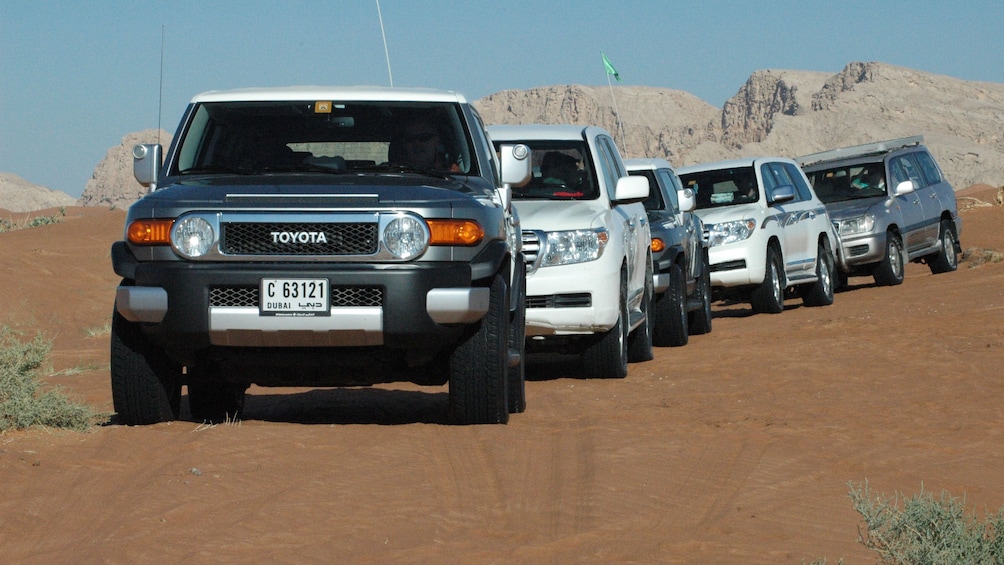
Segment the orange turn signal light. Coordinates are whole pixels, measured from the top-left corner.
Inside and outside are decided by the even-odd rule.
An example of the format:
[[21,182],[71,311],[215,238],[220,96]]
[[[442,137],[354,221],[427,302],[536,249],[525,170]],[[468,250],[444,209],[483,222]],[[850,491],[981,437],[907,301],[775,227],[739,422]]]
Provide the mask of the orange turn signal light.
[[663,251],[666,247],[664,242],[659,238],[651,238],[651,252],[656,253]]
[[426,220],[430,230],[430,245],[449,246],[471,246],[479,244],[484,239],[484,230],[477,222],[469,220],[449,220],[440,219],[436,220]]
[[148,219],[134,221],[129,226],[127,232],[127,237],[129,242],[136,245],[166,245],[170,244],[170,231],[174,221],[173,219]]

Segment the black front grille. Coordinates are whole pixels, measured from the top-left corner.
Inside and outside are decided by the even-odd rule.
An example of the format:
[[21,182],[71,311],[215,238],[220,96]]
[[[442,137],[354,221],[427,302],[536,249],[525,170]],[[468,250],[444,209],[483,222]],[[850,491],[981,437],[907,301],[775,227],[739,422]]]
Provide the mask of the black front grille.
[[222,253],[230,255],[371,255],[377,252],[378,246],[377,223],[253,223],[235,222],[222,224],[221,247]]
[[536,232],[529,230],[522,230],[522,251],[524,254],[528,272],[532,272],[533,270],[541,249],[541,244],[539,236]]
[[849,250],[849,255],[853,257],[866,254],[870,247],[866,244],[862,245],[852,246]]
[[591,293],[575,293],[573,294],[561,294],[549,295],[527,296],[526,308],[558,308],[587,307],[591,306]]
[[[210,288],[210,307],[260,307],[260,288],[256,286],[218,286]],[[330,289],[332,307],[382,307],[383,287],[334,287]]]
[[727,262],[713,265],[710,266],[710,272],[720,272],[746,268],[746,260],[735,260]]
[[260,302],[259,298],[260,294],[260,289],[256,286],[219,286],[210,288],[210,306],[247,307],[258,307]]

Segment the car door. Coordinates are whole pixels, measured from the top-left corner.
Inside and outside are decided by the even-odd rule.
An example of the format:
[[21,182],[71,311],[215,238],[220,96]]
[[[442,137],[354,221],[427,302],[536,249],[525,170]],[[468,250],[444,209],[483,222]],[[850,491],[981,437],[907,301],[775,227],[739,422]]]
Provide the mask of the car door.
[[667,210],[671,210],[673,215],[677,233],[686,257],[687,281],[694,281],[700,273],[702,235],[698,229],[699,221],[693,213],[680,210],[678,191],[683,189],[677,175],[666,169],[657,169],[656,174],[659,184],[665,188],[664,192],[667,199]]
[[[628,273],[629,298],[632,299],[645,289],[647,271],[645,261],[650,238],[647,226],[647,213],[642,203],[617,204],[611,199],[610,204],[612,208],[611,218],[618,222],[620,233],[615,234],[611,225],[611,237],[622,236],[625,250]],[[605,135],[596,137],[597,163],[600,169],[598,173],[607,187],[607,196],[611,197],[619,179],[627,174],[613,140]]]
[[940,235],[940,220],[942,212],[947,210],[953,212],[956,208],[954,192],[951,186],[944,179],[939,168],[930,154],[924,150],[912,154],[918,163],[926,185],[919,195],[927,224],[925,231],[925,241],[932,245],[937,241]]
[[816,212],[811,201],[804,199],[784,162],[768,162],[761,165],[760,170],[763,184],[768,193],[768,198],[776,187],[787,185],[795,190],[795,198],[789,201],[770,205],[773,213],[778,215],[778,220],[781,225],[781,244],[786,273],[789,279],[798,278],[806,271],[814,268],[816,242],[813,229]]
[[925,232],[925,214],[921,198],[925,184],[919,167],[914,159],[908,154],[892,157],[889,164],[892,181],[891,191],[903,181],[913,181],[914,191],[894,197],[900,208],[904,225],[900,227],[904,246],[908,253],[926,247],[928,238]]

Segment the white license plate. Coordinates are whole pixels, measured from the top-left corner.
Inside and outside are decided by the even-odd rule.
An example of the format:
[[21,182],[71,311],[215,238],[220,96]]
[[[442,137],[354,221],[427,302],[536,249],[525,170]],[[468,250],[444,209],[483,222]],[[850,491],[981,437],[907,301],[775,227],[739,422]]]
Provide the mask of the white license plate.
[[268,278],[261,280],[260,303],[260,316],[330,316],[329,280],[324,279]]

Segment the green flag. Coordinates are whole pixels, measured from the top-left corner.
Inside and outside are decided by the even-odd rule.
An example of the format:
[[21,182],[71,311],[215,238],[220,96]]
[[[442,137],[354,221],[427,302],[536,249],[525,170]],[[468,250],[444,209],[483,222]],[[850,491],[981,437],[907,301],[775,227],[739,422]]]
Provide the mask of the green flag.
[[601,50],[601,54],[605,70],[608,75],[612,75],[619,83],[621,80],[619,74],[604,53]]

